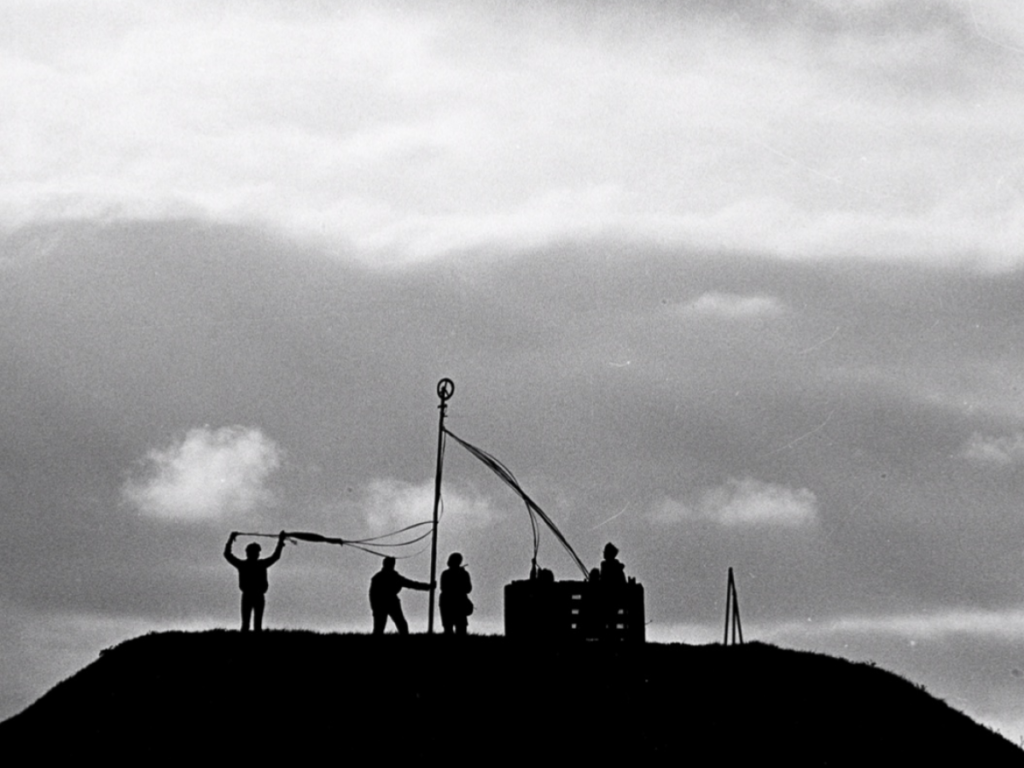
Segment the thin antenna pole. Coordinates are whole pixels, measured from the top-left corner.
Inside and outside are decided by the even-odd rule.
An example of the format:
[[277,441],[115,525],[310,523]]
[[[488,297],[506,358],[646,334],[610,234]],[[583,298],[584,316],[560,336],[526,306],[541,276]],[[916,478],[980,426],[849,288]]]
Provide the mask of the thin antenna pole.
[[738,603],[738,592],[735,584],[735,580],[733,580],[733,607],[734,615],[733,619],[734,637],[734,645],[735,643],[735,634],[738,632],[739,644],[743,644],[744,642],[742,627],[740,616],[740,611]]
[[737,644],[737,635],[740,644],[744,643],[738,603],[738,596],[732,566],[728,570],[726,614],[725,619],[725,627],[723,639],[723,645],[730,645],[730,627],[731,629],[731,641],[733,645]]
[[434,497],[432,525],[429,604],[428,619],[428,634],[433,634],[435,597],[436,591],[437,539],[441,493],[444,438],[444,422],[446,414],[447,400],[451,398],[454,392],[454,382],[448,378],[442,378],[437,385],[437,394],[440,400],[439,409],[439,419]]
[[728,645],[729,637],[729,628],[732,609],[732,600],[733,572],[730,566],[728,570],[727,589],[727,597],[725,615],[725,622],[723,638],[723,645]]

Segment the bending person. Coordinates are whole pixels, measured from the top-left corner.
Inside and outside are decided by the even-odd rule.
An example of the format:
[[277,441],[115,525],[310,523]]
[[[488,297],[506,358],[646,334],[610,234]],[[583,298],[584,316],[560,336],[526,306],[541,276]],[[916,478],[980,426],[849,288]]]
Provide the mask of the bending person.
[[383,634],[388,618],[392,619],[400,635],[408,635],[408,624],[403,613],[399,593],[402,587],[424,591],[430,590],[433,585],[408,579],[395,570],[396,561],[394,557],[384,557],[381,569],[370,580],[369,599],[373,617],[373,635]]
[[448,567],[440,576],[440,595],[439,602],[441,618],[445,634],[466,635],[468,626],[468,616],[473,612],[473,605],[469,597],[472,587],[470,575],[462,565],[463,557],[460,553],[453,553],[447,560]]
[[270,567],[279,560],[285,543],[285,531],[280,531],[277,545],[272,555],[264,559],[258,559],[262,548],[256,543],[251,543],[245,547],[246,559],[242,560],[232,553],[232,546],[239,532],[232,532],[225,546],[224,558],[237,569],[239,588],[241,592],[241,631],[249,632],[251,619],[256,632],[261,632],[265,603],[265,596],[269,586],[267,572]]

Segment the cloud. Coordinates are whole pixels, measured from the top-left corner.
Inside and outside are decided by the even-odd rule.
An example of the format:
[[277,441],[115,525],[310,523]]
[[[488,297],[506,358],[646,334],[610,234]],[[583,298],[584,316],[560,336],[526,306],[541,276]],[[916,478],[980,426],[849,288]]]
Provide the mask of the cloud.
[[[379,532],[394,530],[413,524],[432,520],[434,496],[434,480],[427,480],[418,484],[388,478],[373,480],[367,488],[361,502],[366,520],[374,531]],[[485,527],[493,521],[497,514],[489,502],[472,491],[458,491],[449,486],[444,488],[442,496],[444,525],[464,530]]]
[[709,520],[726,527],[743,526],[771,526],[796,527],[813,523],[817,518],[817,500],[813,492],[805,488],[795,490],[781,485],[767,483],[751,478],[741,480],[731,479],[721,486],[703,491],[694,504],[668,499],[663,500],[651,513],[651,519],[663,523],[672,523],[687,520]]
[[434,258],[462,249],[527,248],[543,243],[605,236],[673,246],[752,249],[777,256],[813,258],[835,254],[977,263],[1004,268],[1019,263],[1024,214],[1015,128],[1021,121],[1019,69],[1012,51],[1022,37],[1010,14],[976,0],[969,15],[952,4],[896,2],[772,4],[770,10],[704,3],[593,4],[552,4],[509,11],[456,1],[435,9],[352,2],[343,9],[242,3],[184,4],[153,10],[97,2],[77,13],[57,12],[54,4],[23,3],[6,16],[0,37],[1,97],[15,117],[0,126],[9,168],[0,187],[0,223],[8,226],[61,218],[120,219],[196,216],[229,223],[258,223],[292,235],[344,244],[368,263]]
[[1024,433],[1017,432],[1012,435],[996,437],[974,433],[961,450],[960,456],[974,464],[1001,467],[1024,463]]
[[775,297],[759,295],[744,295],[714,292],[708,292],[680,308],[686,314],[734,319],[774,316],[784,313],[785,305]]
[[154,449],[146,455],[144,477],[131,479],[123,487],[123,497],[145,514],[163,518],[187,520],[214,518],[234,513],[246,513],[271,500],[271,495],[265,485],[269,475],[280,466],[281,453],[277,446],[257,429],[236,426],[218,429],[200,428],[190,430],[181,441],[165,449]]

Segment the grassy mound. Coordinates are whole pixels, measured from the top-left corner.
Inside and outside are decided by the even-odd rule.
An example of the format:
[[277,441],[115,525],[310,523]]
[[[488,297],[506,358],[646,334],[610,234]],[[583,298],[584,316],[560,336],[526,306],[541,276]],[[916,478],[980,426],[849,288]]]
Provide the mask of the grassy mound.
[[293,761],[371,757],[471,760],[544,759],[596,760],[650,758],[721,764],[774,760],[790,765],[918,764],[966,757],[974,765],[1024,765],[1024,752],[899,676],[866,664],[755,643],[737,647],[648,644],[631,648],[597,646],[524,646],[501,637],[371,636],[272,631],[259,635],[213,632],[151,634],[118,645],[0,727],[0,737],[9,748],[27,747],[34,759],[50,754],[87,754],[118,759],[240,757],[287,757]]

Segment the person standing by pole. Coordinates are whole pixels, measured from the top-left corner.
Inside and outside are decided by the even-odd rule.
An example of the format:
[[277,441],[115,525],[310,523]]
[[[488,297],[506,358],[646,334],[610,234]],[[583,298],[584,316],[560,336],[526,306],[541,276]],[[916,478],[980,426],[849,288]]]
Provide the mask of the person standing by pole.
[[446,635],[467,635],[468,617],[473,612],[473,605],[469,597],[472,587],[470,575],[462,564],[463,556],[459,553],[453,553],[447,560],[448,567],[442,574],[440,580],[441,593],[439,603],[442,624]]
[[408,624],[403,614],[399,593],[402,588],[408,588],[425,591],[432,590],[436,586],[433,581],[429,584],[415,581],[407,578],[398,573],[395,568],[396,561],[394,557],[384,557],[381,569],[370,580],[369,599],[373,616],[373,635],[383,635],[387,620],[390,616],[395,624],[399,635],[408,635]]

